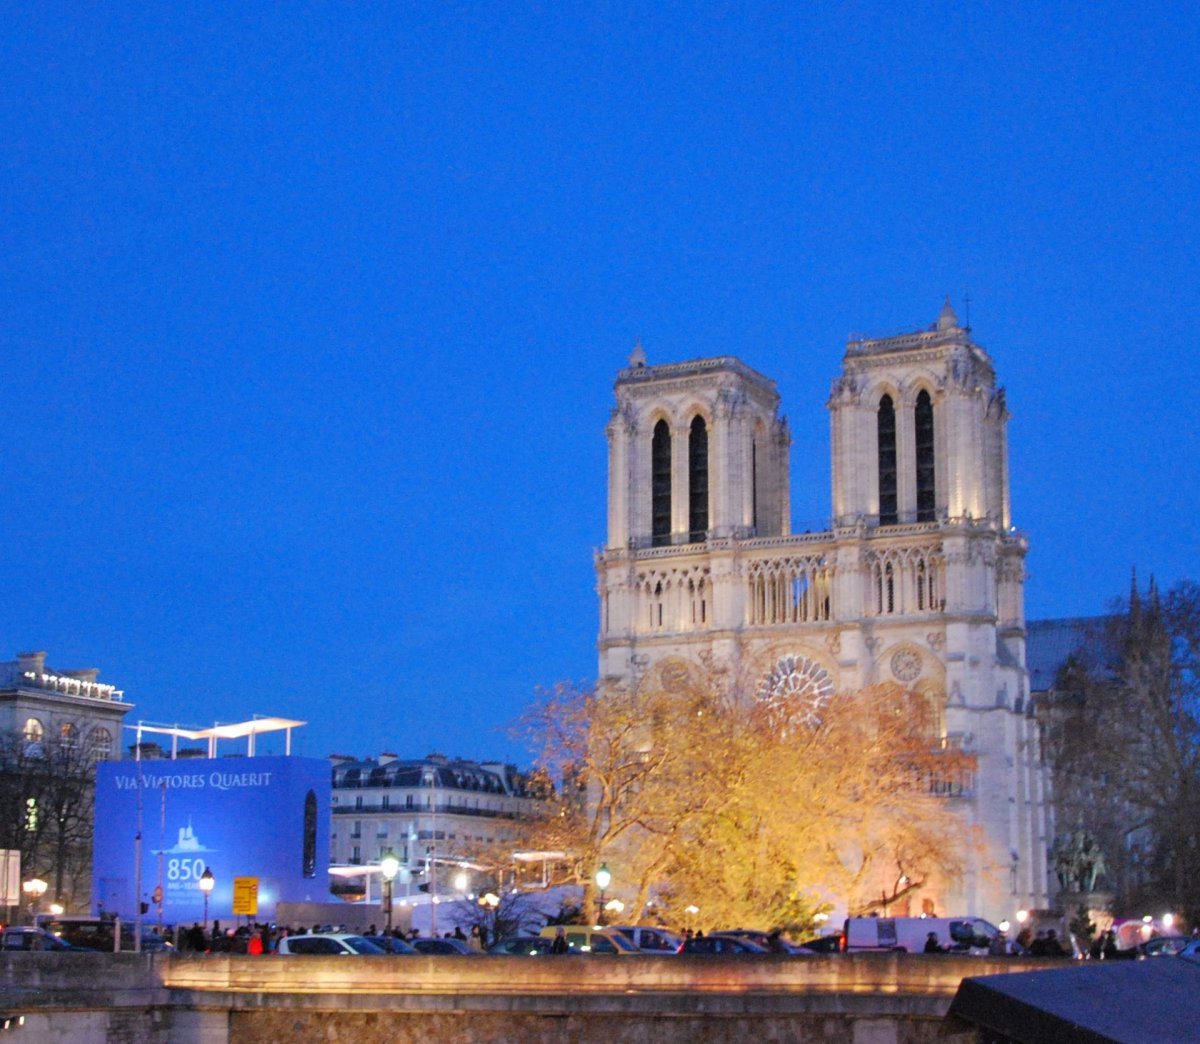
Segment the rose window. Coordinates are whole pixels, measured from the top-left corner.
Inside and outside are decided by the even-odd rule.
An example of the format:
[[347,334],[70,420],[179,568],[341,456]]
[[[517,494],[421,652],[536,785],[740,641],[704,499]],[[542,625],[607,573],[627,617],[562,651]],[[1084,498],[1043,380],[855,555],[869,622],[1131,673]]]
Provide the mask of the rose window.
[[801,718],[813,728],[820,724],[822,710],[834,694],[833,680],[825,669],[806,657],[789,655],[779,659],[763,680],[757,692],[757,698],[773,709],[786,710],[791,717],[799,710]]

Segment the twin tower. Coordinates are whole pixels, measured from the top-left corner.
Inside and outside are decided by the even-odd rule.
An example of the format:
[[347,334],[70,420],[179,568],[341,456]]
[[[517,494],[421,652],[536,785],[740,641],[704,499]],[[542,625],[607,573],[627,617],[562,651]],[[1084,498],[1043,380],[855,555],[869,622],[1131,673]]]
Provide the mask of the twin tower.
[[1051,814],[1028,695],[1023,590],[1025,542],[1011,524],[1006,435],[1008,412],[989,357],[947,303],[930,329],[898,337],[850,341],[831,391],[832,509],[827,532],[790,533],[789,433],[774,382],[731,356],[649,366],[639,345],[616,380],[616,406],[607,429],[609,448],[608,538],[598,562],[600,679],[625,685],[666,684],[699,670],[739,699],[799,699],[816,708],[832,695],[891,680],[925,697],[935,713],[941,744],[974,753],[978,769],[968,777],[937,781],[939,792],[983,841],[960,880],[935,882],[913,909],[1011,919],[1017,910],[1047,907],[1047,850],[1052,834]]

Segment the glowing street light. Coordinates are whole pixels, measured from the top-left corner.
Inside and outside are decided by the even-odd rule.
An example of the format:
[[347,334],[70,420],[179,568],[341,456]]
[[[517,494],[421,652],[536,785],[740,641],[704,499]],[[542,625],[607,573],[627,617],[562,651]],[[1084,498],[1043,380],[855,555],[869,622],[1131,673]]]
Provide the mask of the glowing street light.
[[393,892],[394,880],[400,868],[400,861],[390,849],[380,858],[380,871],[383,879],[385,903],[386,903],[385,915],[386,933],[390,936],[392,931],[393,921]]
[[455,876],[453,884],[456,890],[461,893],[466,893],[469,883],[469,877],[465,871],[460,870]]
[[49,887],[47,882],[39,878],[34,878],[23,882],[22,889],[28,898],[29,902],[30,920],[34,920],[38,903]]
[[605,894],[608,887],[611,884],[612,876],[606,864],[601,864],[595,875],[595,883],[600,892],[599,907],[599,921],[602,926],[604,923],[604,908],[606,900]]
[[215,886],[215,878],[210,868],[206,866],[197,883],[203,894],[204,906],[203,922],[205,926],[206,932],[208,929],[208,911],[209,897]]

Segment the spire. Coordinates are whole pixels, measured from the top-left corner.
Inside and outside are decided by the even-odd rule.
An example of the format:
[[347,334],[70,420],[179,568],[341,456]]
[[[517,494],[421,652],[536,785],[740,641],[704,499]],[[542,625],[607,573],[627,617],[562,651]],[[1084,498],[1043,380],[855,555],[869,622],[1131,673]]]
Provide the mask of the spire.
[[642,343],[641,338],[639,337],[634,348],[629,357],[628,362],[628,366],[632,368],[641,368],[646,366],[646,355]]
[[1136,638],[1140,636],[1142,627],[1142,615],[1141,598],[1137,583],[1136,566],[1131,569],[1131,583],[1129,600],[1128,623],[1129,638]]
[[958,328],[958,319],[954,310],[951,305],[949,295],[947,295],[937,321],[937,330],[942,331],[954,329]]

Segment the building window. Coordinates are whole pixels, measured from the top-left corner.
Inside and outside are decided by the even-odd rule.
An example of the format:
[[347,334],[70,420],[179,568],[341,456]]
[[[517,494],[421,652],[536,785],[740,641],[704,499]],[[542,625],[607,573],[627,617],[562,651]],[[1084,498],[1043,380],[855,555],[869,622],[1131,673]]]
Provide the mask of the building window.
[[917,522],[935,521],[935,476],[934,425],[932,401],[928,391],[922,390],[917,397],[915,408],[916,494]]
[[90,731],[88,741],[90,757],[94,760],[108,760],[112,754],[113,742],[113,736],[106,728],[96,727]]
[[756,536],[758,525],[758,470],[757,466],[758,444],[757,435],[752,439],[751,448],[751,496],[752,500],[751,515],[751,524]]
[[32,717],[27,719],[23,728],[23,734],[25,739],[30,742],[41,742],[44,736],[44,725],[37,719]]
[[60,726],[59,733],[60,743],[64,749],[74,749],[78,744],[78,729],[73,723],[67,722]]
[[653,432],[651,457],[652,515],[652,546],[669,545],[671,529],[671,438],[669,428],[665,420],[660,420],[656,425]]
[[884,395],[880,401],[877,419],[879,503],[879,525],[895,525],[898,521],[896,433],[896,422],[894,405],[890,395]]
[[381,807],[384,811],[390,809],[390,795],[382,795],[381,803]]
[[309,790],[306,795],[304,804],[302,832],[302,877],[307,878],[314,878],[316,874],[317,836],[317,799],[313,790]]
[[708,489],[708,443],[706,423],[702,417],[696,416],[691,423],[689,441],[689,539],[691,543],[703,542],[706,538],[709,522]]

